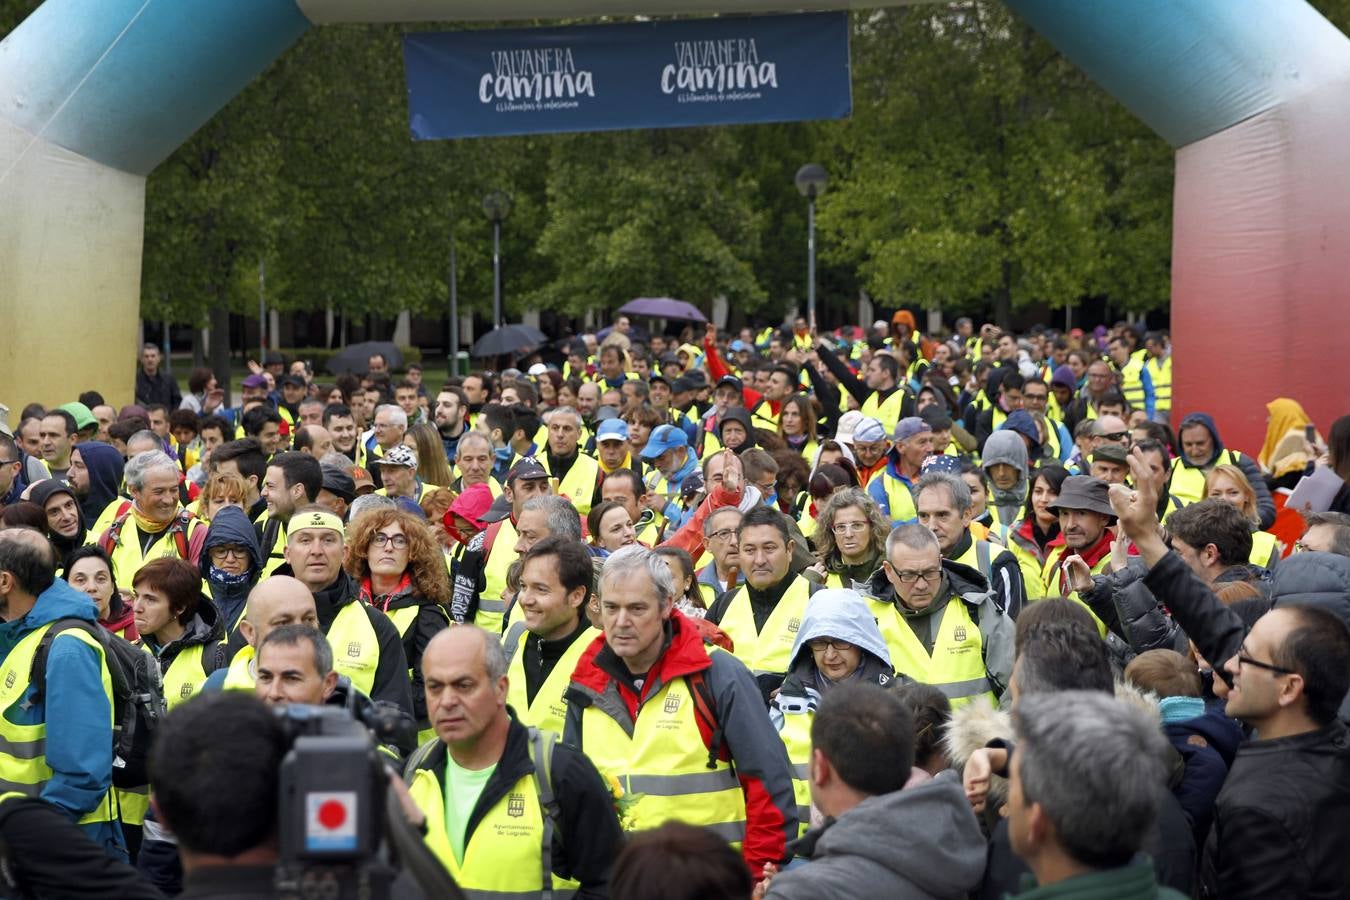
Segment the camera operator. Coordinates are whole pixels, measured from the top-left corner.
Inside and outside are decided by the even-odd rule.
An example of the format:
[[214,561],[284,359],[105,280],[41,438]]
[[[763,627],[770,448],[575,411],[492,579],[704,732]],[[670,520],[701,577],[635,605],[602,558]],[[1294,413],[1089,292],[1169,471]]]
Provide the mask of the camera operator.
[[[427,646],[422,661],[428,715],[439,740],[424,745],[408,766],[409,791],[421,814],[427,844],[469,895],[479,892],[520,897],[543,896],[546,891],[573,889],[575,897],[590,900],[608,897],[609,871],[622,841],[610,794],[591,762],[576,749],[558,743],[555,735],[523,726],[506,704],[508,659],[498,640],[480,627],[463,625],[438,633]],[[551,857],[551,871],[543,871],[542,859]]]
[[278,806],[281,764],[291,742],[278,719],[263,703],[243,692],[202,693],[178,707],[160,726],[150,759],[152,806],[159,821],[171,829],[176,837],[185,875],[182,899],[227,896],[234,898],[272,898],[278,853]]

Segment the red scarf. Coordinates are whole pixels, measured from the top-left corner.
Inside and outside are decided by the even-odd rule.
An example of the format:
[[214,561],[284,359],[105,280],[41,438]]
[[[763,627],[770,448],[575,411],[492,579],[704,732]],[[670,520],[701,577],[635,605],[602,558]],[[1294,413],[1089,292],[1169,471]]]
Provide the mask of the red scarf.
[[364,578],[361,583],[359,595],[360,601],[376,607],[387,613],[391,601],[395,598],[402,596],[410,590],[411,584],[411,579],[409,574],[405,572],[395,589],[382,597],[378,598],[374,595],[370,577]]

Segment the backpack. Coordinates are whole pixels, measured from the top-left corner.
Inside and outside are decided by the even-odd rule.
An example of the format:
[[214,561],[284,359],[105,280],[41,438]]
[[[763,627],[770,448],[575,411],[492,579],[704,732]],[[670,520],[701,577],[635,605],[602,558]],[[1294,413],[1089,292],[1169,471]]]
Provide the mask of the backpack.
[[[113,522],[97,542],[101,549],[111,556],[116,546],[120,543],[122,530],[131,510],[132,502],[124,501],[119,507]],[[188,524],[193,517],[187,510],[182,510],[169,527],[169,533],[176,544],[180,559],[191,562],[187,533]]]
[[148,783],[148,755],[153,733],[167,713],[159,664],[150,654],[92,622],[77,618],[64,618],[53,623],[42,637],[33,659],[30,676],[36,702],[45,695],[47,657],[53,640],[66,630],[79,629],[93,636],[103,648],[113,693],[113,760],[112,783],[119,788],[141,787]]
[[715,698],[707,682],[706,669],[685,676],[690,687],[696,718],[702,720],[711,733],[706,767],[711,770],[716,768],[718,760],[723,754],[723,746],[725,742],[725,730],[718,717]]

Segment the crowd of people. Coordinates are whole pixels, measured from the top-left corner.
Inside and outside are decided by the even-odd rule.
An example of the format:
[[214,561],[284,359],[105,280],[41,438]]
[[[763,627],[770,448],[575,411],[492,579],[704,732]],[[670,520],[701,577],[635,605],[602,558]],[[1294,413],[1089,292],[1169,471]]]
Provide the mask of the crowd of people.
[[[1227,446],[1209,414],[1172,415],[1170,338],[1123,323],[1090,331],[1014,333],[960,318],[950,334],[923,334],[904,309],[889,320],[819,335],[801,318],[755,331],[649,334],[630,321],[429,388],[415,364],[398,373],[377,353],[362,372],[321,383],[305,362],[272,354],[250,366],[238,405],[228,405],[219,372],[194,369],[183,390],[151,343],[140,352],[134,402],[117,408],[93,389],[62,405],[0,408],[0,838],[7,876],[36,896],[272,896],[279,843],[277,768],[286,744],[264,706],[332,705],[401,723],[377,738],[408,823],[468,897],[698,898],[1347,897],[1350,857],[1339,849],[1350,801],[1350,414],[1319,429],[1293,397],[1269,400],[1267,437],[1255,455]],[[1289,502],[1305,477],[1323,484],[1321,510]]]

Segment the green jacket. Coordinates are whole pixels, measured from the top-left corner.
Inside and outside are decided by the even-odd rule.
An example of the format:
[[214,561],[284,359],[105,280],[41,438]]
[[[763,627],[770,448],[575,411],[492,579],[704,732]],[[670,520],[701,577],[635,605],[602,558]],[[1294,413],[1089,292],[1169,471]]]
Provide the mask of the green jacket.
[[1158,885],[1152,863],[1146,859],[1120,868],[1105,870],[1036,888],[1032,876],[1026,875],[1023,890],[1016,895],[1017,900],[1111,900],[1186,900],[1184,895],[1170,888]]

